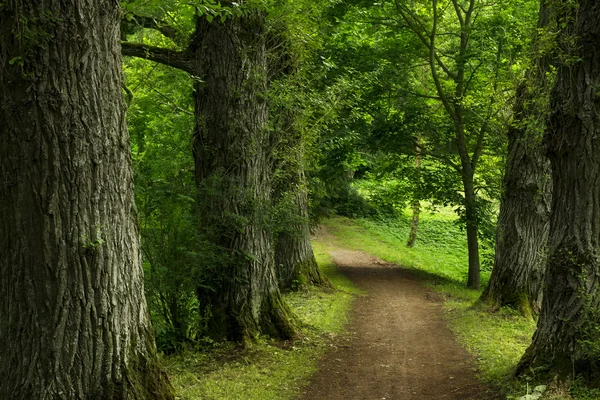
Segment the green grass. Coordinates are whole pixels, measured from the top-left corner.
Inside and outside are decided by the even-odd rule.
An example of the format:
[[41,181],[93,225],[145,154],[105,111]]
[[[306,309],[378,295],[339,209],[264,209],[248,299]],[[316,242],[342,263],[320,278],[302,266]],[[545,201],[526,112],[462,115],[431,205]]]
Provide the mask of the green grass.
[[315,254],[321,268],[330,278],[338,290],[326,290],[311,288],[298,292],[285,294],[285,298],[299,318],[305,325],[300,339],[286,344],[263,340],[249,344],[243,349],[231,344],[213,344],[202,350],[191,350],[162,358],[177,393],[177,398],[183,400],[240,400],[282,400],[295,398],[311,376],[316,370],[318,361],[328,348],[333,338],[342,333],[353,300],[359,292],[346,277],[338,272],[322,244],[315,243]]
[[[456,224],[454,212],[446,209],[439,213],[422,213],[417,244],[411,249],[406,247],[410,226],[408,217],[393,220],[377,221],[364,219],[352,220],[336,216],[325,221],[328,231],[335,237],[330,242],[337,246],[361,250],[414,271],[415,275],[444,296],[448,320],[459,341],[478,359],[480,378],[508,396],[521,396],[526,394],[528,382],[517,382],[511,378],[511,372],[530,342],[535,326],[533,321],[523,318],[512,311],[503,309],[495,313],[491,313],[477,301],[482,292],[467,289],[467,247],[465,235]],[[482,270],[482,282],[486,284],[490,273]],[[528,383],[535,386],[536,382]]]
[[[305,326],[302,338],[290,343],[279,343],[261,340],[242,349],[230,344],[214,344],[203,350],[190,351],[163,358],[180,400],[212,399],[283,400],[296,398],[316,369],[318,359],[326,352],[336,335],[343,334],[347,314],[355,297],[362,294],[348,279],[337,270],[327,252],[332,248],[344,248],[361,250],[409,269],[428,286],[442,294],[449,323],[459,340],[477,359],[480,378],[494,386],[509,398],[518,398],[541,382],[514,381],[510,373],[528,345],[535,328],[535,323],[506,308],[491,314],[478,300],[480,291],[466,289],[467,251],[465,236],[456,224],[454,212],[446,209],[434,214],[423,212],[416,246],[411,250],[405,246],[410,227],[408,217],[378,221],[364,219],[352,220],[338,216],[324,221],[328,233],[312,244],[320,266],[338,290],[307,289],[296,293],[286,293],[285,298]],[[571,392],[571,399],[582,400],[600,399],[600,392],[576,385]],[[486,282],[490,273],[483,272],[481,281]]]

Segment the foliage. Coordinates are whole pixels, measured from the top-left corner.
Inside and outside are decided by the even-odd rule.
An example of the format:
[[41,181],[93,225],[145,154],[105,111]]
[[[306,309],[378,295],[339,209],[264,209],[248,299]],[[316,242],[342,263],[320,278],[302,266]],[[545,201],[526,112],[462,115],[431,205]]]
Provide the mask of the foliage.
[[140,223],[147,296],[159,348],[170,351],[189,341],[197,339],[201,332],[201,316],[195,294],[197,284],[209,285],[210,269],[223,263],[223,256],[220,251],[199,235],[193,210],[197,197],[193,176],[193,161],[191,155],[191,138],[193,123],[191,115],[191,87],[186,75],[173,70],[141,60],[133,59],[127,61],[124,68],[131,97],[128,119],[132,141],[138,215]]

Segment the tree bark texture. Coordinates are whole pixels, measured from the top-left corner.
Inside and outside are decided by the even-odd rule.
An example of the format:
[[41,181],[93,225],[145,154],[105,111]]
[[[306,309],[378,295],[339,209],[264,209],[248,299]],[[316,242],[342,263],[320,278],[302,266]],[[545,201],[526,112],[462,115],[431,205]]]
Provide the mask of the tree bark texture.
[[[540,44],[534,44],[534,64],[528,73],[526,79],[517,90],[514,111],[514,122],[508,130],[508,156],[504,179],[504,188],[499,215],[494,266],[488,286],[482,296],[483,300],[489,302],[496,309],[506,306],[519,310],[525,316],[538,315],[541,307],[544,271],[546,266],[546,250],[548,237],[551,200],[551,186],[550,165],[543,142],[543,136],[546,126],[549,91],[547,75],[549,71],[549,54],[543,54],[538,48]],[[547,0],[541,0],[538,30],[548,27],[549,7]]]
[[276,237],[275,254],[275,264],[280,290],[292,289],[308,285],[331,286],[329,279],[319,271],[310,240],[309,200],[306,177],[304,172],[305,158],[305,152],[302,134],[296,125],[296,116],[293,111],[283,107],[273,107],[275,128],[272,137],[274,145],[277,149],[274,153],[274,194],[273,201],[279,212],[284,214]]
[[538,367],[547,371],[560,383],[567,384],[574,375],[583,374],[591,379],[599,379],[598,351],[585,342],[598,343],[600,288],[598,280],[600,276],[600,144],[600,49],[600,3],[593,0],[582,0],[575,5],[561,2],[559,18],[565,25],[558,35],[559,50],[564,54],[557,72],[557,80],[551,96],[551,115],[547,137],[548,153],[552,165],[553,193],[549,240],[549,258],[546,275],[546,285],[542,309],[533,341],[518,366],[517,373],[521,374]]
[[241,341],[254,337],[260,333],[276,337],[289,338],[295,332],[291,312],[281,298],[275,271],[272,231],[268,224],[272,187],[272,165],[269,156],[268,106],[265,94],[267,89],[267,63],[264,26],[265,16],[262,12],[252,11],[242,17],[232,17],[223,22],[216,18],[210,23],[204,18],[198,18],[195,43],[197,75],[203,81],[196,84],[196,131],[194,137],[194,154],[196,165],[196,179],[201,192],[205,194],[200,206],[201,223],[214,238],[215,242],[229,253],[231,261],[227,267],[217,272],[214,291],[198,288],[200,303],[210,306],[209,334],[214,338]]
[[145,302],[138,231],[135,216],[130,153],[121,83],[121,61],[119,40],[120,6],[116,1],[65,0],[25,1],[14,0],[0,5],[0,367],[0,399],[173,399],[172,390],[157,361],[153,334]]
[[[535,137],[533,132],[528,131],[520,124],[510,128],[508,134],[508,157],[504,180],[504,187],[497,229],[495,261],[488,287],[483,295],[483,299],[491,303],[495,309],[505,306],[520,310],[523,315],[528,316],[536,315],[540,312],[549,226],[551,189],[550,168],[541,137]],[[524,122],[519,116],[523,111],[523,105],[533,100],[522,97],[527,95],[520,92],[515,109],[516,118]]]
[[294,197],[294,205],[296,209],[298,220],[293,222],[285,231],[279,234],[276,241],[275,256],[275,262],[279,284],[281,289],[289,289],[295,287],[308,285],[331,286],[329,279],[319,271],[310,240],[310,234],[308,208],[308,193],[305,187],[305,182],[304,174],[300,174],[301,184],[302,186],[296,189],[296,193]]

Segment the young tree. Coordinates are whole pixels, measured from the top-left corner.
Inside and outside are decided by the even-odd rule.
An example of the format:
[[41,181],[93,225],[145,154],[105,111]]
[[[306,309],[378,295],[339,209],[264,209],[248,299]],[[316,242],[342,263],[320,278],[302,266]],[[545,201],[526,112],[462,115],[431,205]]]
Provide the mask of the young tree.
[[491,303],[495,309],[506,306],[520,310],[523,315],[529,316],[539,313],[541,307],[543,280],[546,260],[545,256],[548,237],[551,193],[550,166],[542,140],[546,127],[549,108],[549,82],[550,66],[553,40],[549,38],[550,11],[550,0],[541,0],[538,27],[532,57],[532,66],[526,74],[526,79],[517,89],[513,120],[508,132],[508,154],[496,241],[495,263],[488,286],[482,295],[482,299]]
[[0,182],[0,361],[0,399],[173,399],[172,390],[165,374],[158,365],[153,334],[145,303],[138,232],[135,218],[130,153],[122,91],[119,27],[121,10],[115,1],[64,0],[59,2],[30,2],[18,0],[0,3]]
[[[486,163],[485,157],[496,157],[500,162],[501,135],[494,134],[501,130],[505,94],[512,85],[510,66],[518,53],[518,48],[523,41],[521,25],[498,27],[510,18],[497,4],[470,0],[396,1],[382,2],[362,13],[362,20],[376,27],[385,27],[403,43],[404,59],[397,64],[397,80],[406,83],[396,88],[395,98],[412,99],[404,102],[429,107],[429,115],[421,116],[421,120],[431,120],[428,129],[405,133],[405,154],[413,153],[418,142],[422,158],[433,158],[453,169],[462,181],[460,208],[465,227],[468,245],[468,288],[478,288],[480,283],[479,240],[479,224],[482,219],[485,200],[478,196],[485,185],[490,186],[482,177],[480,167]],[[407,112],[395,105],[395,115],[409,116]],[[528,22],[529,8],[525,8],[523,20]],[[516,2],[505,5],[509,9],[515,7]],[[457,203],[454,196],[447,201]],[[402,127],[395,128],[402,132]]]
[[600,328],[600,285],[598,281],[600,274],[600,225],[597,220],[600,213],[600,105],[598,86],[600,79],[600,4],[593,0],[582,0],[577,2],[557,1],[558,43],[559,61],[556,82],[551,95],[551,116],[547,135],[548,153],[552,165],[553,193],[549,240],[549,253],[542,309],[532,343],[518,365],[517,374],[523,374],[532,369],[547,371],[560,388],[566,386],[576,376],[581,374],[596,382],[600,374],[598,345]]

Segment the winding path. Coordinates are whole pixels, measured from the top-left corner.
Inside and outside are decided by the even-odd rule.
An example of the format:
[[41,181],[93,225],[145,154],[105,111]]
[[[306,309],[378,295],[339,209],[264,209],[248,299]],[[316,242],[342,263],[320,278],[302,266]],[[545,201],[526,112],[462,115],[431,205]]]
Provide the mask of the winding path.
[[456,341],[445,320],[439,295],[425,287],[412,277],[409,272],[361,252],[336,250],[330,252],[336,264],[356,285],[368,293],[355,301],[348,328],[349,334],[339,340],[336,345],[321,362],[320,367],[302,396],[301,400],[470,400],[495,399],[475,378],[474,360]]

